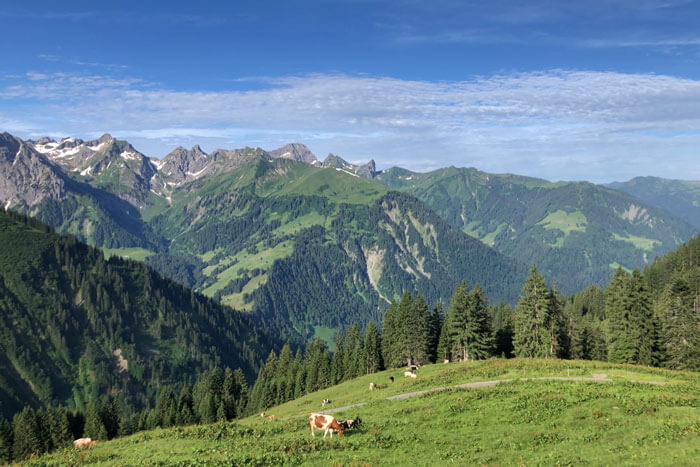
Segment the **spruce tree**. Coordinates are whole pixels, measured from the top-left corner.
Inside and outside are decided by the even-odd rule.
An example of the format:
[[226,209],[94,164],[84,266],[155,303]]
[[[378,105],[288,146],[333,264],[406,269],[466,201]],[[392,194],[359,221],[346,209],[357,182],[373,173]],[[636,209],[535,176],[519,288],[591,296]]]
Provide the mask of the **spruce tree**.
[[436,352],[438,362],[447,360],[451,361],[454,360],[452,353],[453,343],[451,327],[453,327],[452,320],[450,313],[448,312],[440,332],[440,335]]
[[[97,440],[104,441],[108,439],[107,430],[103,423],[100,411],[100,407],[95,401],[91,401],[88,405],[85,416],[84,436]],[[151,428],[155,426],[153,425],[148,427]]]
[[196,420],[193,409],[194,404],[192,396],[188,387],[183,385],[178,398],[178,401],[176,423],[179,425],[188,425],[194,423]]
[[430,313],[427,305],[423,297],[419,294],[414,300],[409,292],[406,292],[399,306],[398,333],[398,357],[409,366],[413,364],[424,364],[429,362],[429,351]]
[[344,354],[345,356],[343,332],[338,331],[336,336],[335,347],[335,351],[332,358],[331,379],[333,384],[337,384],[343,381],[344,375]]
[[0,462],[10,463],[13,458],[13,429],[12,424],[3,418],[0,418]]
[[655,365],[658,361],[658,333],[657,324],[654,315],[650,297],[642,276],[638,268],[635,268],[629,283],[629,292],[626,297],[625,305],[633,324],[633,339],[635,350],[635,354],[634,363],[645,365]]
[[451,355],[465,361],[485,358],[491,355],[493,348],[493,335],[491,330],[486,297],[480,285],[476,286],[472,292],[468,292],[467,284],[463,281],[455,290],[448,314],[450,315],[448,332],[450,333],[451,349]]
[[445,318],[442,303],[438,300],[430,316],[430,321],[429,356],[430,362],[436,362],[438,358],[438,350],[440,335]]
[[681,278],[677,278],[667,286],[660,304],[660,317],[663,324],[662,331],[662,345],[665,357],[664,366],[675,369],[700,370],[700,330],[698,317],[693,308],[694,295],[686,280]]
[[514,315],[514,333],[513,342],[515,355],[519,357],[551,357],[552,343],[549,338],[551,334],[550,311],[551,311],[550,292],[547,288],[543,277],[538,272],[534,264],[523,287],[521,297],[516,307]]
[[344,366],[344,376],[345,380],[354,378],[364,374],[364,357],[363,340],[358,323],[354,323],[347,332],[345,340]]
[[403,364],[397,356],[397,347],[398,335],[397,335],[398,304],[393,300],[385,313],[382,325],[382,356],[384,363],[387,368],[394,368]]
[[615,363],[629,363],[634,362],[635,354],[635,343],[633,342],[632,321],[625,303],[625,298],[629,292],[629,284],[630,279],[626,272],[623,271],[619,266],[605,291],[605,316],[608,322],[608,361]]
[[374,373],[380,370],[382,366],[380,346],[381,348],[381,342],[378,330],[374,322],[375,321],[370,321],[365,331],[364,342],[364,354],[365,358],[364,373],[369,374]]
[[22,460],[34,453],[40,453],[42,450],[42,441],[40,437],[40,428],[37,423],[36,414],[34,410],[30,407],[25,407],[22,411],[16,414],[13,419],[13,430],[14,434],[13,445],[13,457],[17,460]]

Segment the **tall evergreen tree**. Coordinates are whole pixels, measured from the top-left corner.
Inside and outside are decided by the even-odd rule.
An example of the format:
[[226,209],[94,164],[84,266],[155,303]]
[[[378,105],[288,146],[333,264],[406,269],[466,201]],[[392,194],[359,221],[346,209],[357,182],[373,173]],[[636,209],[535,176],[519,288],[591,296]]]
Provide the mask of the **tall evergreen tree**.
[[429,360],[434,363],[438,358],[438,350],[440,335],[445,319],[442,303],[438,300],[430,316],[429,349]]
[[513,342],[515,355],[519,357],[527,357],[550,358],[557,355],[552,355],[551,328],[551,306],[550,301],[551,295],[545,284],[544,278],[538,272],[534,264],[522,290],[522,294],[514,313],[514,335]]
[[634,325],[632,321],[625,303],[625,298],[629,292],[629,284],[630,279],[627,273],[623,271],[619,266],[605,291],[605,316],[608,322],[608,361],[616,363],[629,363],[634,362],[635,356],[635,346],[632,329]]
[[0,462],[4,462],[9,463],[13,458],[13,428],[11,423],[3,418],[0,418]]
[[382,327],[382,355],[384,363],[387,368],[391,368],[399,366],[403,364],[397,355],[398,341],[398,304],[393,300],[385,312]]
[[364,357],[363,340],[358,323],[354,323],[347,332],[345,340],[345,349],[343,365],[344,369],[344,378],[345,380],[354,378],[364,374]]
[[85,416],[84,436],[97,440],[101,440],[103,441],[108,439],[107,429],[104,425],[100,412],[101,408],[96,401],[91,401],[88,405]]
[[27,458],[32,454],[42,452],[42,441],[40,437],[40,428],[37,423],[36,412],[30,407],[25,407],[22,411],[16,414],[13,419],[14,438],[13,441],[13,455],[14,459],[21,460]]
[[365,361],[364,370],[365,374],[369,374],[374,373],[380,370],[382,366],[381,351],[381,342],[378,330],[374,322],[375,321],[370,321],[366,328],[364,338],[364,351]]
[[645,365],[655,365],[658,361],[658,333],[657,324],[654,315],[650,297],[642,276],[638,268],[635,268],[629,283],[629,290],[625,302],[625,306],[633,323],[633,332],[632,336],[635,344],[635,356],[634,363]]
[[333,353],[331,371],[331,378],[332,384],[337,384],[344,380],[344,364],[345,348],[343,334],[340,330],[336,333],[335,352]]
[[659,314],[663,325],[661,335],[661,340],[665,358],[664,365],[670,368],[696,370],[700,369],[700,318],[694,309],[694,294],[686,280],[681,278],[676,278],[673,282],[669,283],[659,304]]
[[449,327],[447,331],[450,335],[451,349],[452,356],[464,361],[486,358],[491,355],[493,348],[493,337],[485,294],[479,284],[470,293],[464,280],[455,290],[448,314]]
[[403,297],[399,306],[398,333],[398,358],[409,366],[413,364],[426,364],[429,360],[429,341],[430,323],[429,325],[430,313],[428,307],[423,297],[419,294],[414,300],[409,292],[405,292]]

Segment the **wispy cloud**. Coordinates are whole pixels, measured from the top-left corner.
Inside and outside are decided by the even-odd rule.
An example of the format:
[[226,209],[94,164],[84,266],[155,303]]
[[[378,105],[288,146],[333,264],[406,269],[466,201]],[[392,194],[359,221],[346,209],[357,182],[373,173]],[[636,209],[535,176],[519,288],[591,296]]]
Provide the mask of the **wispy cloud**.
[[384,77],[315,74],[268,79],[263,89],[196,92],[162,88],[155,83],[133,78],[116,78],[93,74],[30,74],[0,90],[0,110],[23,123],[15,128],[10,119],[2,121],[7,130],[36,134],[63,132],[80,136],[109,132],[131,139],[161,156],[178,144],[204,143],[212,149],[218,145],[258,145],[271,149],[291,140],[305,141],[318,153],[334,152],[356,161],[374,156],[381,167],[397,164],[418,170],[447,165],[473,165],[488,171],[506,171],[555,178],[604,180],[653,173],[669,176],[700,178],[700,169],[694,161],[700,142],[700,81],[660,75],[553,70],[536,73],[504,74],[450,82],[411,81]]

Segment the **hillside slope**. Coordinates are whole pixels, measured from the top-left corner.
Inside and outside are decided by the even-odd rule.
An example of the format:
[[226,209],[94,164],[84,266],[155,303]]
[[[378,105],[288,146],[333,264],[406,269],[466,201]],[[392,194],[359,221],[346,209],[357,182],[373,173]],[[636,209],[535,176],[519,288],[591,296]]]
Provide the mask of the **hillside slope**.
[[665,210],[693,225],[696,229],[700,230],[700,182],[696,181],[674,180],[655,177],[637,177],[625,182],[616,182],[605,185],[611,188],[631,194],[649,204]]
[[138,408],[151,401],[158,388],[165,384],[190,384],[201,372],[215,366],[241,367],[251,381],[267,353],[278,344],[276,339],[260,331],[249,317],[193,292],[161,276],[142,263],[113,258],[106,262],[101,251],[79,243],[72,237],[63,237],[51,232],[46,226],[11,213],[0,212],[0,400],[0,412],[7,418],[26,404],[32,405],[60,403],[70,407],[82,408],[91,397],[108,393],[118,397],[126,407]]
[[[225,463],[267,465],[300,464],[308,465],[349,464],[405,465],[407,460],[416,465],[433,465],[450,462],[462,465],[485,464],[659,464],[690,465],[700,454],[697,437],[700,433],[697,411],[700,406],[700,374],[594,362],[547,360],[496,360],[424,366],[415,381],[402,377],[399,369],[358,378],[268,410],[276,419],[269,421],[256,416],[238,422],[154,430],[103,443],[80,452],[73,448],[37,459],[38,464],[67,463],[79,456],[84,463],[106,462],[127,465],[150,463]],[[321,410],[321,400],[330,398],[335,418],[342,420],[360,417],[363,424],[340,437],[325,439],[318,433],[312,438],[306,414]],[[446,390],[405,398],[401,394],[464,383],[529,378],[489,386]],[[367,391],[370,381],[379,382],[377,390]],[[644,384],[639,381],[652,381],[663,385]],[[397,379],[389,383],[389,375]]]
[[431,303],[447,296],[462,279],[482,283],[492,300],[515,300],[525,274],[524,267],[449,226],[422,203],[411,196],[389,191],[381,185],[337,168],[316,168],[308,164],[282,158],[271,160],[260,157],[230,172],[184,185],[173,193],[171,206],[151,220],[152,228],[170,242],[169,252],[149,257],[147,261],[173,277],[181,270],[199,271],[185,277],[198,289],[236,307],[253,310],[267,323],[287,332],[291,326],[303,335],[313,334],[315,326],[337,328],[356,321],[381,320],[380,310],[405,290],[418,291]]
[[417,173],[394,167],[383,172],[376,179],[389,187],[411,194],[422,200],[449,223],[505,254],[527,263],[537,263],[539,270],[556,281],[564,292],[571,293],[593,283],[605,285],[619,264],[629,269],[650,264],[655,256],[661,256],[689,239],[696,231],[693,227],[661,210],[624,193],[585,182],[566,182],[552,183],[545,180],[507,174],[501,175],[488,174],[475,169],[450,167],[426,173]]

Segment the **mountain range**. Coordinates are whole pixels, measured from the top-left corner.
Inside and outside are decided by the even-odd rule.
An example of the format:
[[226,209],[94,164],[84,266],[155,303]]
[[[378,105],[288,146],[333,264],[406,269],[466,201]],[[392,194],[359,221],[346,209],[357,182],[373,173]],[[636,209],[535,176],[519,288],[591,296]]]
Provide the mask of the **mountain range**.
[[6,133],[0,135],[0,201],[5,207],[32,215],[62,232],[72,234],[112,254],[143,260],[165,275],[236,308],[250,311],[284,336],[329,336],[333,329],[379,317],[384,306],[407,289],[423,294],[430,303],[449,299],[448,295],[462,279],[483,285],[492,301],[516,301],[528,264],[534,263],[565,292],[573,292],[592,283],[605,284],[619,264],[626,268],[640,267],[688,240],[697,230],[691,224],[640,196],[584,182],[560,182],[453,167],[422,174],[399,168],[377,171],[374,161],[356,166],[331,153],[322,162],[303,144],[290,144],[272,151],[250,148],[204,152],[198,145],[190,149],[179,147],[160,160],[145,156],[128,143],[106,135],[92,142],[75,139],[24,141]]

